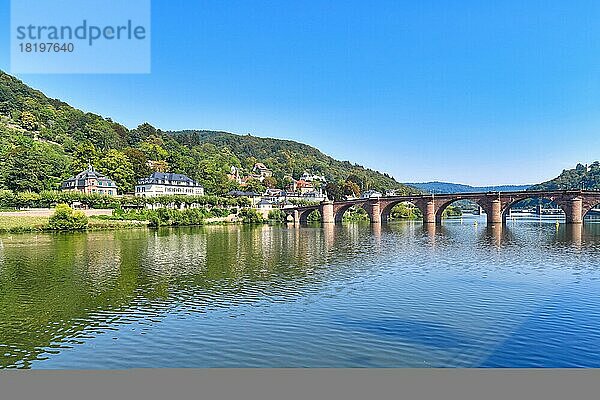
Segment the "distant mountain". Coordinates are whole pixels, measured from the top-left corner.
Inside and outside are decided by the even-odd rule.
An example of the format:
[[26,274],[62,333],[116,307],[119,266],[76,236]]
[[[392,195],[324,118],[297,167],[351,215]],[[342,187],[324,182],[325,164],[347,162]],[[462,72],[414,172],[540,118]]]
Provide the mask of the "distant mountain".
[[596,161],[588,165],[578,164],[574,169],[566,169],[557,177],[551,180],[530,187],[530,190],[550,190],[573,189],[578,189],[595,190],[600,189],[600,161]]
[[510,185],[484,186],[480,187],[446,182],[432,181],[434,182],[412,183],[404,183],[407,185],[418,189],[427,193],[461,193],[484,192],[495,191],[493,192],[516,191],[520,191],[528,189],[531,185]]

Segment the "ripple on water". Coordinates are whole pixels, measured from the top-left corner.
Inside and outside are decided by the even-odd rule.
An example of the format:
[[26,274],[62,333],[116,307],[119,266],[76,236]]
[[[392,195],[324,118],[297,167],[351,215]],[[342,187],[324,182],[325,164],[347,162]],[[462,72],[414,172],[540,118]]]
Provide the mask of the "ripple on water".
[[484,226],[448,221],[434,232],[416,223],[395,223],[374,230],[369,224],[303,228],[230,226],[62,235],[18,235],[0,237],[0,301],[4,311],[0,318],[0,367],[11,368],[248,367],[440,367],[451,366],[516,367],[600,367],[600,300],[592,294],[599,290],[600,224],[586,225],[579,236],[555,224],[512,223],[499,233]]

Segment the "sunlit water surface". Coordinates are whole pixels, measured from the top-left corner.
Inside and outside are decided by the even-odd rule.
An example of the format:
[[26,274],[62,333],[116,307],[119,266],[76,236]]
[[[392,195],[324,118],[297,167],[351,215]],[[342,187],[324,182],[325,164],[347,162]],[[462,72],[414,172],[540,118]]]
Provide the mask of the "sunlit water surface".
[[487,228],[484,221],[466,218],[445,221],[442,227],[424,227],[420,222],[402,222],[379,225],[353,224],[338,226],[210,226],[195,228],[115,231],[72,234],[20,234],[0,236],[0,367],[43,368],[235,367],[600,367],[600,223],[587,223],[581,228],[548,221],[510,221],[505,228]]

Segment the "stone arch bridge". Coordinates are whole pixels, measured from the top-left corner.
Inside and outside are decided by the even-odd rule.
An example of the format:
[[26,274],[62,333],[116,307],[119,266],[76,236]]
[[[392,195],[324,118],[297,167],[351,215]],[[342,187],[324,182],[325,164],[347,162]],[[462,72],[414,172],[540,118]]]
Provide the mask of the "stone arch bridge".
[[472,193],[431,194],[370,198],[341,201],[324,201],[317,205],[295,207],[283,209],[286,214],[292,217],[295,223],[305,223],[310,213],[316,210],[320,211],[322,223],[341,223],[344,213],[353,206],[364,208],[369,216],[371,223],[380,223],[388,220],[392,209],[395,205],[407,202],[412,204],[420,210],[423,216],[423,222],[429,224],[442,223],[442,214],[447,207],[458,200],[469,200],[479,205],[487,215],[488,224],[492,225],[505,223],[508,212],[512,205],[526,199],[539,198],[551,200],[563,210],[566,216],[566,222],[576,224],[582,223],[586,214],[594,207],[600,203],[600,192],[596,191],[570,190],[562,191],[527,191]]

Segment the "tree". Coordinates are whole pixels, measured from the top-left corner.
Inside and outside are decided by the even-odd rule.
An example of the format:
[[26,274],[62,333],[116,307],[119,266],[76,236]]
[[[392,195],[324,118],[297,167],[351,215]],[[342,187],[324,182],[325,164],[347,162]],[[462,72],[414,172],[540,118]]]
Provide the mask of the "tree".
[[256,210],[252,208],[247,208],[240,210],[239,214],[238,214],[244,223],[264,223],[265,221],[261,214]]
[[147,177],[151,174],[151,170],[148,164],[148,160],[145,154],[141,150],[129,147],[124,150],[124,153],[131,163],[134,173],[135,180],[137,181],[138,179]]
[[90,164],[93,166],[98,164],[98,153],[94,145],[90,142],[86,142],[77,146],[73,154],[73,160],[71,164],[71,173],[76,174],[87,169]]
[[131,163],[125,154],[116,150],[109,150],[105,156],[101,158],[98,164],[98,170],[114,181],[117,185],[118,190],[124,193],[133,191],[135,183],[135,178],[132,164]]
[[344,184],[342,190],[344,195],[349,196],[359,196],[360,194],[360,189],[359,185],[352,181],[347,180]]
[[359,187],[359,191],[358,193],[365,188],[364,180],[359,177],[359,176],[355,174],[351,174],[346,178],[346,182],[350,182],[354,183]]
[[9,116],[11,111],[10,104],[8,101],[3,101],[1,102],[0,103],[0,115]]
[[48,227],[55,230],[82,230],[88,227],[88,219],[82,211],[74,211],[66,204],[58,204],[54,214],[50,217]]
[[28,111],[25,111],[21,113],[20,119],[20,123],[23,128],[29,131],[33,131],[38,129],[39,125],[38,121],[35,115]]
[[131,145],[136,145],[141,142],[145,140],[149,137],[157,134],[157,130],[153,126],[146,122],[140,125],[135,129],[130,132],[129,143]]
[[51,146],[41,143],[32,142],[27,144],[17,146],[13,148],[7,153],[3,165],[2,183],[4,187],[15,192],[22,192],[29,191],[38,192],[45,189],[53,189],[57,187],[66,169],[67,163],[67,159],[63,154],[59,153]]
[[255,192],[260,194],[264,193],[266,189],[262,182],[257,179],[252,178],[252,179],[247,180],[245,187],[247,191]]
[[146,157],[150,160],[156,161],[160,161],[164,160],[168,157],[169,153],[160,145],[154,142],[149,141],[145,141],[140,144],[139,149],[145,153]]
[[262,184],[268,188],[273,188],[277,187],[277,179],[271,176],[272,177],[265,177],[262,183]]
[[335,200],[342,200],[344,199],[344,195],[343,190],[341,186],[335,182],[328,182],[325,188],[328,198]]

